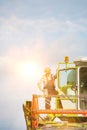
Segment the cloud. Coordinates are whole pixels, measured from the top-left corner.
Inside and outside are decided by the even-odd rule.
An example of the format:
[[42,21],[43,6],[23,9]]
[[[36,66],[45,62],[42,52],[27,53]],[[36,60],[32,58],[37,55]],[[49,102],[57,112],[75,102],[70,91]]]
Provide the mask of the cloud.
[[68,29],[72,27],[73,30],[73,28],[78,29],[80,29],[80,24],[82,25],[82,24],[81,22],[78,27],[78,24],[79,23],[75,23],[76,21],[71,22],[70,20],[65,20],[63,21],[53,17],[49,18],[41,19],[31,19],[27,18],[25,19],[19,18],[14,15],[13,16],[7,19],[8,18],[0,18],[0,24],[1,24],[0,28],[4,30],[5,28],[5,30],[14,32],[16,31],[16,34],[19,30],[20,33],[27,32],[31,32],[36,31],[33,33],[39,32],[40,32],[40,33],[44,31],[50,32],[54,32],[58,31],[56,32],[63,30],[63,28]]
[[[1,53],[10,58],[12,66],[19,60],[27,59],[31,59],[35,60],[39,62],[42,67],[42,65],[44,66],[48,64],[56,64],[59,60],[60,62],[61,58],[65,56],[65,55],[69,55],[74,58],[75,56],[81,52],[81,48],[85,49],[82,45],[84,44],[85,46],[85,40],[83,44],[83,40],[79,36],[79,32],[83,32],[86,31],[86,28],[84,28],[83,23],[68,20],[62,21],[54,18],[38,19],[35,20],[26,18],[27,19],[22,19],[17,17],[13,15],[13,16],[7,19],[8,18],[1,18],[0,21],[1,25],[0,28],[1,28],[0,35],[1,33],[0,40],[2,44],[3,42]],[[77,51],[78,46],[82,46],[78,49]],[[74,52],[74,56],[73,53],[75,50],[76,54]]]
[[[49,59],[51,64],[52,61],[57,61],[57,57],[59,61],[61,59],[58,57],[62,57],[64,55],[68,54],[72,56],[73,51],[79,46],[77,45],[81,46],[83,40],[79,37],[79,32],[83,33],[86,29],[80,21],[76,22],[77,21],[72,21],[68,20],[62,21],[55,18],[37,19],[36,20],[25,18],[27,19],[22,19],[17,17],[13,15],[13,16],[7,19],[8,18],[1,18],[0,21],[0,29],[1,27],[0,36],[0,40],[3,45],[1,45],[2,51],[1,49],[1,53],[7,56],[9,56],[15,63],[15,60],[23,59],[27,58],[32,59],[43,62],[44,63],[49,63]],[[79,47],[78,52],[79,54],[79,49],[81,48]],[[55,56],[58,54],[60,56]],[[79,42],[81,43],[79,45],[78,41]],[[68,52],[67,50],[68,48]]]

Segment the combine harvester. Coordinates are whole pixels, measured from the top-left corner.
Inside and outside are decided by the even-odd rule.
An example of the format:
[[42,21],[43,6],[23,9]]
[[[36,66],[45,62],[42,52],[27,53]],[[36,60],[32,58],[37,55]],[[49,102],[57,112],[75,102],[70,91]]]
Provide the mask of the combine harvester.
[[[76,130],[78,129],[83,130],[83,129],[86,130],[87,128],[87,58],[83,57],[84,58],[80,58],[73,62],[69,62],[69,58],[66,56],[64,60],[64,62],[60,62],[58,63],[57,74],[58,94],[59,92],[58,96],[48,96],[51,97],[51,109],[46,109],[44,108],[45,104],[45,97],[47,97],[47,95],[39,95],[33,94],[32,97],[32,101],[25,101],[25,103],[23,105],[23,109],[26,125],[27,130],[41,130],[45,129],[46,130],[48,126],[49,128],[50,126],[51,130],[56,129],[62,129],[65,127],[70,130],[71,128],[74,130],[76,127]],[[62,108],[59,107],[59,102],[60,100],[62,104]],[[63,94],[60,93],[62,92]],[[45,115],[47,116],[44,116]]]

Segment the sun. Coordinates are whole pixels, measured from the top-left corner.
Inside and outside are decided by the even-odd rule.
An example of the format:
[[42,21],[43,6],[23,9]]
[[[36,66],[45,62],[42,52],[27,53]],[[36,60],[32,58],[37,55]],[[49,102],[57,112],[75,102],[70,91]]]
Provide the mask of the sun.
[[38,67],[37,63],[33,62],[23,62],[19,64],[19,73],[22,78],[27,80],[28,79],[34,79],[38,73],[39,70]]

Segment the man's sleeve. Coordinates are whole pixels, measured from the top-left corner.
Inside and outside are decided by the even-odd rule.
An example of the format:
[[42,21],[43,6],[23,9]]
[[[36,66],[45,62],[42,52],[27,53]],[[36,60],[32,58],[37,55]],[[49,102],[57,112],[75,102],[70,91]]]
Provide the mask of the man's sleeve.
[[43,76],[37,84],[38,87],[40,91],[43,91]]
[[57,74],[54,75],[54,81],[57,77]]

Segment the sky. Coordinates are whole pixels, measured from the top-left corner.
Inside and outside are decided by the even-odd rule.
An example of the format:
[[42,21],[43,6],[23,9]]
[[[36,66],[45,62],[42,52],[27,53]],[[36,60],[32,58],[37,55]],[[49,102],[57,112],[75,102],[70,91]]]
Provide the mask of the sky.
[[69,56],[71,62],[80,56],[87,56],[87,0],[0,0],[0,130],[25,130],[26,128],[22,107],[23,103],[27,100],[32,100],[32,94],[36,94],[40,93],[37,87],[37,83],[40,77],[43,73],[44,67],[49,66],[52,72],[55,73],[59,61],[63,61],[65,56]]

